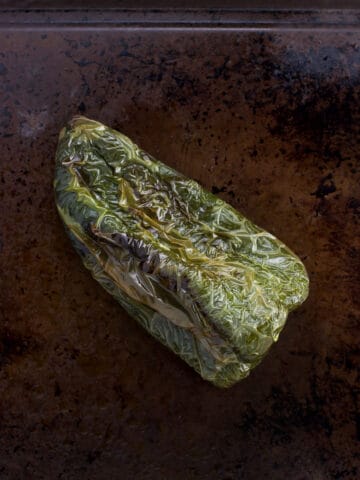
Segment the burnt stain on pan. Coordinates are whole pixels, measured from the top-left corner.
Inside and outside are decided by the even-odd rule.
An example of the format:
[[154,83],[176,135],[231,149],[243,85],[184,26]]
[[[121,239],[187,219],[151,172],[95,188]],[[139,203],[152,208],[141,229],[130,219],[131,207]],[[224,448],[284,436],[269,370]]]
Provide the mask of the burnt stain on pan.
[[0,368],[5,366],[28,354],[32,351],[37,348],[37,343],[32,337],[24,335],[20,333],[10,329],[6,328],[0,328]]

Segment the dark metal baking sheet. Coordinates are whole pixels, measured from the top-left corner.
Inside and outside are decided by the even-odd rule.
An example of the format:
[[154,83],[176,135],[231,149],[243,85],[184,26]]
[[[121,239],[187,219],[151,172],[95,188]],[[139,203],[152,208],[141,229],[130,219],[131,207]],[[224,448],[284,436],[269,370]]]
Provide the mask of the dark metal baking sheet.
[[[0,13],[0,161],[0,272],[0,479],[6,479],[239,480],[271,480],[358,479],[357,443],[359,439],[358,391],[359,299],[359,205],[360,35],[358,10],[249,10],[117,9],[113,12],[73,10],[7,10]],[[67,240],[54,205],[52,187],[55,148],[60,127],[75,113],[82,113],[118,128],[160,159],[197,180],[282,239],[305,261],[311,280],[310,299],[292,315],[277,345],[249,378],[230,390],[219,390],[203,382],[193,371],[150,337],[89,277]]]
[[142,10],[152,8],[176,8],[182,11],[184,8],[199,9],[211,9],[216,8],[220,10],[229,9],[262,9],[270,11],[281,9],[287,10],[302,9],[353,9],[359,8],[359,4],[358,0],[272,0],[270,3],[269,0],[161,0],[138,0],[135,2],[132,0],[104,0],[101,2],[95,0],[0,0],[0,7],[5,8],[19,9],[23,8],[30,9],[71,9],[80,8],[85,9],[96,8],[105,9],[109,8],[116,9],[122,8]]

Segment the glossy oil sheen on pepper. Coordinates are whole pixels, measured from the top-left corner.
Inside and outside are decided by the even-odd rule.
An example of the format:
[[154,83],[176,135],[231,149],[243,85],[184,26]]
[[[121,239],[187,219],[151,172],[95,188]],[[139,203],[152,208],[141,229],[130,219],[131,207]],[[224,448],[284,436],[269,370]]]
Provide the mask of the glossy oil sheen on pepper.
[[82,117],[76,117],[61,131],[56,159],[55,189],[57,208],[75,248],[94,277],[150,333],[186,361],[205,379],[220,387],[228,387],[248,375],[264,356],[284,326],[288,313],[304,301],[308,293],[308,278],[304,265],[280,240],[255,225],[224,201],[203,189],[199,184],[153,158],[122,134],[98,122]]

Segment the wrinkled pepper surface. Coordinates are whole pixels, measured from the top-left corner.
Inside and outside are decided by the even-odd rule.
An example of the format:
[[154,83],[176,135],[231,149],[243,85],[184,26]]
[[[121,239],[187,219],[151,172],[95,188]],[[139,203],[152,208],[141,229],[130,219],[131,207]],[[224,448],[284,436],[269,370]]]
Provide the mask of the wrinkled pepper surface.
[[301,304],[308,295],[308,278],[304,265],[282,242],[250,221],[224,201],[205,190],[197,183],[157,160],[140,148],[124,135],[98,122],[82,117],[75,117],[61,132],[56,156],[55,191],[57,207],[74,247],[93,276],[147,331],[188,363],[205,379],[220,387],[228,387],[246,376],[260,362],[282,330],[289,312]]

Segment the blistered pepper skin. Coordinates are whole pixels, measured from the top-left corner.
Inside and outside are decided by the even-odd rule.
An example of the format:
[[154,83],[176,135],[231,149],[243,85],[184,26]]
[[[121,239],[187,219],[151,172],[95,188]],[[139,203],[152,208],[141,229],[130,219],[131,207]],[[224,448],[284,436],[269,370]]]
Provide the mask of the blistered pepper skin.
[[278,337],[289,312],[301,304],[308,295],[309,280],[304,265],[280,240],[252,223],[227,203],[202,188],[199,184],[153,158],[122,134],[98,122],[82,117],[75,117],[61,132],[56,156],[55,193],[57,207],[73,245],[96,280],[151,334],[187,362],[205,379],[220,387],[229,387],[249,374],[250,370],[258,364]]

